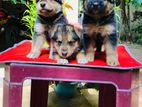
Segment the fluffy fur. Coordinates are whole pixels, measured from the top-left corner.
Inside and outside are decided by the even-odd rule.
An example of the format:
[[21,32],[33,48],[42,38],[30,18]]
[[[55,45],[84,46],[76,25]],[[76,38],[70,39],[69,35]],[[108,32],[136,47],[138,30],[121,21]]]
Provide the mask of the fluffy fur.
[[68,63],[68,59],[77,59],[78,63],[86,63],[85,57],[82,55],[84,55],[82,51],[81,53],[81,47],[80,38],[82,31],[81,29],[76,28],[71,25],[63,24],[59,25],[55,25],[52,31],[51,36],[51,43],[50,56],[52,59],[56,59],[59,63]]
[[119,65],[117,51],[116,49],[117,45],[117,41],[118,37],[116,31],[116,25],[115,14],[113,8],[113,0],[85,0],[84,3],[84,9],[83,26],[84,31],[83,38],[83,42],[86,53],[86,58],[87,56],[88,61],[94,61],[94,49],[95,47],[96,51],[100,51],[102,46],[103,44],[105,49],[106,55],[106,61],[108,65],[115,66]]
[[61,23],[67,23],[67,22],[62,12],[62,1],[60,0],[36,0],[36,6],[37,16],[34,28],[34,35],[32,43],[32,47],[30,52],[27,56],[27,57],[32,58],[38,58],[40,56],[41,50],[42,47],[44,42],[46,41],[50,42],[50,35],[49,31],[52,27],[54,25]]

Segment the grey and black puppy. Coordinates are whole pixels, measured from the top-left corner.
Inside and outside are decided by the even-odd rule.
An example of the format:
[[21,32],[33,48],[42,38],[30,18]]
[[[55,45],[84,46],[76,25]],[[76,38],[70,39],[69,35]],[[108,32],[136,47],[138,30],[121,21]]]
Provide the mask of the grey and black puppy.
[[62,0],[36,0],[36,6],[37,16],[36,21],[34,27],[34,35],[32,43],[32,47],[30,53],[26,56],[29,58],[37,58],[39,57],[41,53],[41,49],[45,41],[49,41],[50,43],[50,36],[49,31],[52,27],[54,25],[61,23],[67,23],[67,21],[63,14],[62,9]]
[[50,55],[52,58],[53,59],[57,60],[57,62],[61,64],[65,64],[69,62],[67,61],[70,60],[76,59],[78,63],[85,64],[83,63],[87,63],[87,61],[85,57],[84,52],[81,51],[82,45],[81,46],[81,41],[82,29],[74,27],[73,25],[65,24],[59,24],[55,25],[51,31],[51,42]]
[[94,61],[94,49],[97,49],[95,50],[100,51],[103,44],[106,54],[106,61],[108,65],[115,66],[119,65],[118,57],[117,52],[117,47],[118,35],[116,31],[116,22],[114,10],[113,6],[114,0],[84,0],[84,4],[83,2],[84,8],[83,25],[84,32],[83,37],[83,42],[86,53],[86,58],[87,56],[88,61]]

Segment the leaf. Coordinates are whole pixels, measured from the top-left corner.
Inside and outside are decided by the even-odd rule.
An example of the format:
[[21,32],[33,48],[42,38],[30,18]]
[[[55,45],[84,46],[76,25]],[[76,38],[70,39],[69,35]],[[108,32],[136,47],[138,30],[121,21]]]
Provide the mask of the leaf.
[[12,0],[12,1],[15,5],[17,2],[17,0]]
[[24,4],[27,2],[25,0],[21,0],[21,3]]
[[65,7],[69,9],[72,9],[73,10],[72,6],[70,6],[68,2],[66,2],[62,5]]
[[66,17],[67,14],[65,8],[63,8],[63,13]]
[[63,13],[66,17],[67,13],[66,12],[66,8],[69,9],[73,10],[72,6],[70,6],[68,2],[65,2],[63,5]]
[[126,3],[129,3],[129,0],[125,0]]

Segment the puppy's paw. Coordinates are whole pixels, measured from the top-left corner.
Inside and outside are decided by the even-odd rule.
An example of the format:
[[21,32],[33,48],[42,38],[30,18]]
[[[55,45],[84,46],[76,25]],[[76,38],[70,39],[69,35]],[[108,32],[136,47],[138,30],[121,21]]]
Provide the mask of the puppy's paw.
[[39,51],[32,51],[34,52],[30,52],[27,56],[29,58],[34,58],[32,59],[37,58],[40,56],[41,52]]
[[67,59],[58,59],[57,62],[59,64],[68,64],[69,63]]
[[77,59],[77,62],[80,64],[84,64],[88,63],[88,60],[85,58],[81,58],[83,59]]
[[106,60],[107,64],[111,66],[115,66],[119,65],[119,62],[117,57],[112,55],[113,56],[107,56]]
[[93,62],[94,61],[94,57],[91,57],[91,56],[87,58],[88,60],[88,62]]
[[94,53],[88,53],[86,57],[88,61],[89,62],[95,61],[94,60],[94,56],[95,58]]

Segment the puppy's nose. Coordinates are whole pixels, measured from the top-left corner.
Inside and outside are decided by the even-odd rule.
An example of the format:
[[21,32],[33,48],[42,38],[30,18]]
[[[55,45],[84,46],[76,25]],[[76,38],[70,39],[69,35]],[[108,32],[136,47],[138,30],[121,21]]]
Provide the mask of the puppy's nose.
[[98,7],[99,5],[99,3],[98,2],[94,2],[93,5],[94,7]]
[[65,58],[67,56],[67,52],[63,52],[62,54]]
[[44,8],[46,4],[45,3],[41,3],[40,5],[43,9]]

